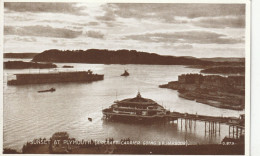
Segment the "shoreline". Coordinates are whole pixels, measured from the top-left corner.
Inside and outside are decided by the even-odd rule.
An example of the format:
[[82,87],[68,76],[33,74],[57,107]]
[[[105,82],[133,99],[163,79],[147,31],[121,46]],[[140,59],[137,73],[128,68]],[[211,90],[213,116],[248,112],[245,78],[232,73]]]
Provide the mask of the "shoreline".
[[224,77],[217,75],[210,75],[204,76],[200,74],[183,74],[178,77],[178,81],[172,81],[167,84],[159,85],[160,88],[166,88],[179,91],[179,97],[189,100],[196,101],[196,102],[219,108],[235,110],[244,110],[245,101],[244,90],[245,92],[244,80],[244,76],[232,76]]

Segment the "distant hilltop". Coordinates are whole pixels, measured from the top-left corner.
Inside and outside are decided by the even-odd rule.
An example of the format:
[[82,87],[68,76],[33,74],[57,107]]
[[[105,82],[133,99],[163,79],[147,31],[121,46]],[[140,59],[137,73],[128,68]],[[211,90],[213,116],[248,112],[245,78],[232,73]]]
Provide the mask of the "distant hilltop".
[[[206,60],[202,60],[197,58],[191,57],[184,57],[166,56],[155,54],[156,53],[139,52],[135,50],[102,50],[98,49],[80,50],[73,50],[75,51],[67,50],[65,51],[54,49],[50,50],[47,50],[37,55],[33,59],[33,61],[46,62],[55,62],[78,63],[82,63],[105,64],[137,64],[160,65],[203,65],[207,66],[216,64],[216,62]],[[221,62],[221,64],[230,64],[230,62]],[[236,64],[243,63],[245,62],[231,62]]]

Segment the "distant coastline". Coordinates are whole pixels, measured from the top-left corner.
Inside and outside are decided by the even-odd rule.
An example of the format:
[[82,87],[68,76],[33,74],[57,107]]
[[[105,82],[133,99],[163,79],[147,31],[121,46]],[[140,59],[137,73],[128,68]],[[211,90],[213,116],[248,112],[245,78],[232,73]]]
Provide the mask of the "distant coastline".
[[22,58],[24,59],[29,58],[27,59],[32,58],[35,56],[39,54],[40,53],[4,53],[3,57],[6,58]]
[[53,68],[57,68],[57,65],[50,63],[41,63],[31,62],[15,61],[6,61],[8,62],[4,62],[4,69],[27,69],[31,68],[38,69]]
[[135,50],[113,50],[99,49],[77,50],[73,51],[69,50],[64,51],[55,49],[47,50],[33,57],[33,61],[40,62],[47,62],[70,63],[80,63],[103,64],[134,64],[157,65],[199,65],[206,66],[223,65],[236,66],[240,65],[244,65],[244,61],[225,61],[225,59],[220,62],[210,60],[210,61],[198,58],[193,57],[189,57],[181,56],[183,57],[169,56],[160,55],[153,53],[143,52],[139,52]]
[[47,50],[41,53],[4,53],[3,57],[6,58],[32,59],[33,61],[40,62],[75,63],[89,63],[94,64],[92,63],[101,64],[135,64],[158,65],[187,65],[188,68],[195,68],[206,69],[211,67],[222,66],[244,66],[245,62],[245,58],[228,57],[228,58],[223,57],[207,58],[200,58],[185,56],[169,56],[156,54],[154,53],[142,52],[134,50],[115,50],[99,49],[77,50],[64,50],[66,51],[55,49],[50,49],[52,50]]
[[223,67],[213,67],[201,70],[201,73],[219,74],[237,74],[244,75],[245,73],[245,66],[231,67],[233,66],[225,66]]

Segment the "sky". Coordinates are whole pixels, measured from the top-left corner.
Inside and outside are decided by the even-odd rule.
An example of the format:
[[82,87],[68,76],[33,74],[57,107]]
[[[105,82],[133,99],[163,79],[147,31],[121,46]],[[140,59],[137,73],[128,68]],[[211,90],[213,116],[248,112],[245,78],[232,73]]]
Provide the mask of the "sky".
[[4,2],[4,53],[13,52],[17,53],[26,52],[43,52],[44,50],[53,49],[67,50],[106,49],[112,50],[125,49],[156,53],[162,55],[205,57],[245,57],[245,4],[208,4],[140,3],[77,3],[9,2]]

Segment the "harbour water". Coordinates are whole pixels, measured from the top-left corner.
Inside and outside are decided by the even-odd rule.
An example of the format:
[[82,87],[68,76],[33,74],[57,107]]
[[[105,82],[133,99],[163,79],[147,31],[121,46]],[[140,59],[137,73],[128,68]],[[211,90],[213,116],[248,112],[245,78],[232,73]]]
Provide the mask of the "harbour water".
[[[4,70],[3,98],[4,98],[3,112],[4,116],[3,123],[3,144],[4,148],[12,148],[20,150],[23,144],[35,138],[44,137],[49,138],[54,133],[58,131],[66,131],[73,137],[80,140],[82,139],[105,140],[105,138],[113,137],[116,140],[127,138],[140,141],[160,141],[183,142],[187,140],[189,144],[196,144],[219,143],[228,133],[228,126],[221,125],[221,133],[214,136],[205,135],[203,122],[197,122],[196,127],[186,130],[177,125],[177,123],[165,125],[158,124],[148,125],[106,122],[102,120],[102,109],[109,107],[116,100],[135,97],[139,90],[143,97],[152,99],[170,110],[185,113],[195,113],[203,115],[222,116],[230,116],[237,117],[244,111],[239,111],[216,108],[178,97],[178,91],[157,87],[161,84],[166,84],[167,82],[177,80],[178,75],[188,73],[199,73],[200,69],[188,68],[184,66],[150,65],[117,65],[91,64],[57,63],[58,67],[57,70],[51,69],[34,69],[12,70]],[[7,80],[14,79],[16,73],[30,73],[68,71],[86,71],[90,68],[94,73],[105,74],[104,80],[90,83],[66,83],[44,84],[13,86],[7,86]],[[54,87],[56,92],[39,93],[36,91],[41,90],[49,89]],[[128,70],[131,76],[125,77],[119,76],[124,72],[124,68]],[[62,68],[63,65],[70,65],[75,67],[68,69]],[[92,118],[92,123],[87,119]]]

